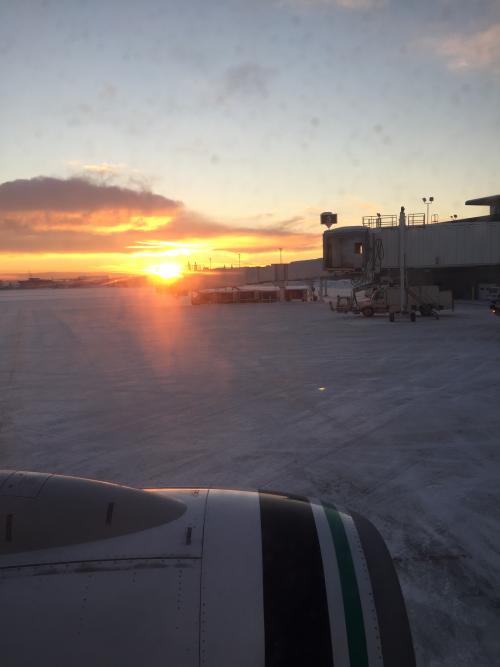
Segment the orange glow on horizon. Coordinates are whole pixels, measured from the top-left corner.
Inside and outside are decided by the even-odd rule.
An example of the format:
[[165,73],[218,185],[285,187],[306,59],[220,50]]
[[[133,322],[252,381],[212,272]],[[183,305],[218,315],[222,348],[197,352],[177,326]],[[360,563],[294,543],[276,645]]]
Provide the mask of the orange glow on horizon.
[[[184,264],[188,259],[191,265],[195,264],[199,267],[209,266],[211,260],[212,268],[238,266],[239,260],[237,252],[219,247],[215,248],[207,245],[203,247],[187,242],[183,246],[190,248],[177,253],[159,250],[154,246],[148,251],[127,249],[123,251],[61,252],[0,252],[1,265],[0,280],[6,275],[49,273],[120,273],[156,276],[161,280],[162,266],[174,265],[175,269],[166,269],[170,276],[169,280],[175,280],[185,273]],[[248,247],[241,247],[241,266],[262,266],[279,262],[279,251],[265,247],[261,249],[257,246],[250,253]],[[321,246],[316,249],[285,246],[283,253],[283,262],[317,258],[321,256]]]
[[[174,282],[187,272],[186,266],[196,266],[198,270],[209,266],[213,269],[243,266],[263,266],[280,261],[279,247],[283,247],[282,262],[288,262],[301,259],[309,259],[321,256],[321,240],[318,236],[318,243],[311,243],[311,234],[298,234],[284,238],[273,234],[264,235],[243,233],[223,234],[204,238],[199,235],[173,239],[153,238],[138,240],[127,232],[123,233],[123,248],[116,242],[100,241],[100,234],[91,234],[87,228],[82,236],[82,244],[86,249],[68,251],[56,247],[50,250],[26,251],[0,251],[1,266],[0,275],[30,274],[57,272],[68,273],[117,273],[149,275],[153,279]],[[71,245],[77,245],[71,237]],[[63,234],[61,244],[66,242]]]

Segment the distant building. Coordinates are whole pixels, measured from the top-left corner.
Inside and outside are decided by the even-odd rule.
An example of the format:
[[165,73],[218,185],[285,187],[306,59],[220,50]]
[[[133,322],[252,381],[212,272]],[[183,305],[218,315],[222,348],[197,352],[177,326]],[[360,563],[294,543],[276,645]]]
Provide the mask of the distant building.
[[25,280],[19,280],[17,284],[19,289],[30,289],[53,288],[56,286],[56,282],[51,279],[46,279],[34,277],[30,277]]
[[[457,298],[476,298],[481,285],[500,285],[500,195],[468,200],[465,204],[491,207],[489,215],[472,217],[438,223],[424,224],[424,217],[418,214],[409,215],[405,238],[406,260],[409,282],[415,284],[437,284],[443,289],[452,289]],[[363,218],[363,225],[358,227],[343,227],[323,232],[323,267],[330,275],[350,273],[354,276],[368,273],[397,279],[399,267],[399,246],[400,238],[397,216],[378,216]]]

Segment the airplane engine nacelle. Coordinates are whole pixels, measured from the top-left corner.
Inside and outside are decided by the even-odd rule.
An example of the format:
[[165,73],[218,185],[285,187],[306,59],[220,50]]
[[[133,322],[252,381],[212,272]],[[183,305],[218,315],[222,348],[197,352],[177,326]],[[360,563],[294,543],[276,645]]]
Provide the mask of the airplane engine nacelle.
[[263,667],[410,667],[416,664],[404,602],[392,561],[381,536],[367,520],[356,514],[344,514],[328,503],[264,491],[258,493],[207,489],[136,489],[113,484],[47,474],[4,471],[0,473],[0,591],[1,665],[7,667],[41,664],[72,667],[137,665]]

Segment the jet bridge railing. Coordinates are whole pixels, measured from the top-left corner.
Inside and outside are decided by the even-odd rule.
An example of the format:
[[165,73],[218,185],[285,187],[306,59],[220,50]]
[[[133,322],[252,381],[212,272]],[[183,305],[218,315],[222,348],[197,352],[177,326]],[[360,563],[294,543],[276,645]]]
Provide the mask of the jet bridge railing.
[[[377,215],[373,216],[363,216],[362,223],[364,227],[373,228],[391,227],[398,226],[399,222],[399,216],[395,215]],[[407,226],[416,226],[425,225],[425,213],[411,213],[406,215],[406,222]],[[433,218],[432,222],[438,222],[438,220]]]

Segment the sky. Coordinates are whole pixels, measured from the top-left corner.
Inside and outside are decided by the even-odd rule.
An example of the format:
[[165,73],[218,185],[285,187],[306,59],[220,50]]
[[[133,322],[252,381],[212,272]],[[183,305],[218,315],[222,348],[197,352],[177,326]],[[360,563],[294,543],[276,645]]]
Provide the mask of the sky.
[[435,196],[431,211],[443,219],[488,211],[464,206],[465,199],[500,193],[500,1],[494,0],[226,0],[14,1],[2,0],[0,30],[0,273],[57,271],[96,272],[157,270],[161,266],[263,264],[279,261],[279,247],[284,261],[321,256],[320,211],[336,211],[341,225],[360,224],[363,214],[396,213],[403,204],[409,212],[425,212],[421,197]]

